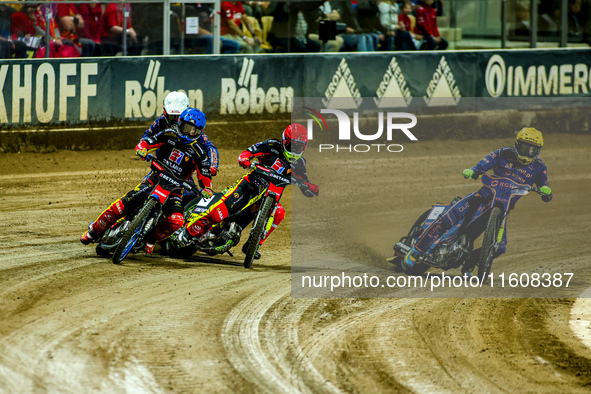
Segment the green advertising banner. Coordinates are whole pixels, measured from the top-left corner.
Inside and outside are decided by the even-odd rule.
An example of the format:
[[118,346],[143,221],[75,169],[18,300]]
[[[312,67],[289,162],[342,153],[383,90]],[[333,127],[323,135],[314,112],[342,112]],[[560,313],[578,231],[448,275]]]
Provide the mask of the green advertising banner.
[[327,105],[334,98],[347,98],[353,108],[358,108],[363,97],[373,97],[378,108],[404,108],[417,99],[426,107],[443,105],[461,108],[462,97],[551,97],[558,106],[562,97],[589,97],[591,89],[591,49],[559,49],[548,50],[452,52],[378,53],[234,56],[146,57],[77,59],[43,59],[28,61],[8,61],[0,64],[0,126],[3,130],[52,127],[83,127],[143,123],[160,115],[164,98],[172,90],[183,90],[189,97],[192,105],[212,114],[225,116],[230,120],[267,118],[291,112],[292,98],[297,97],[322,97]]

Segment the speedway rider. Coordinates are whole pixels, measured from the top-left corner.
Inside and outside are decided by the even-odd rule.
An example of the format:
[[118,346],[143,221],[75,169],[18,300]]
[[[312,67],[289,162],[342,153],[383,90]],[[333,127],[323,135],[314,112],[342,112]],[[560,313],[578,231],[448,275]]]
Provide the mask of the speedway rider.
[[[462,174],[465,178],[478,179],[481,174],[492,169],[497,176],[508,178],[518,183],[532,186],[534,182],[539,188],[544,202],[549,202],[553,197],[549,186],[546,166],[538,156],[543,146],[543,138],[542,133],[534,128],[526,127],[518,132],[515,141],[514,147],[508,146],[492,152],[472,168],[464,170]],[[461,220],[470,211],[474,212],[476,208],[492,198],[492,193],[486,186],[468,195],[453,205],[446,213],[442,215],[423,231],[403,260],[403,264],[409,267],[413,267],[429,248],[431,244]],[[496,257],[506,252],[507,241],[507,230],[505,225],[502,239]],[[518,198],[512,201],[510,208],[511,210],[515,204]],[[472,206],[472,210],[468,210],[469,206]]]
[[[302,156],[308,143],[308,132],[303,125],[296,123],[287,126],[282,135],[282,140],[270,139],[260,142],[250,147],[239,155],[239,164],[245,168],[249,168],[253,159],[258,159],[259,163],[267,167],[278,169],[278,172],[284,172],[303,181],[299,188],[306,197],[318,196],[319,190],[317,185],[310,183],[306,171],[306,161]],[[268,186],[267,181],[260,177],[252,170],[235,183],[232,187],[227,190],[222,198],[205,212],[189,219],[176,241],[186,246],[193,240],[197,240],[213,225],[221,222],[230,215],[237,213],[245,207],[251,199],[257,197],[262,189]],[[285,210],[279,203],[274,215],[272,227],[260,244],[264,242],[285,217]],[[244,244],[242,251],[246,253],[248,245]],[[257,252],[255,259],[259,259],[261,255]]]
[[[163,106],[163,114],[157,118],[143,134],[142,139],[152,137],[161,132],[167,129],[177,127],[178,119],[181,113],[186,109],[190,107],[190,101],[186,94],[180,91],[172,91],[166,97]],[[210,168],[212,177],[216,175],[219,165],[219,152],[211,140],[209,140],[206,134],[202,132],[197,139],[197,140],[205,149],[210,160]]]
[[[141,140],[136,147],[136,154],[144,160],[150,151],[158,150],[154,154],[156,158],[165,163],[170,171],[177,177],[183,179],[189,179],[195,171],[201,186],[205,195],[212,195],[209,161],[206,153],[197,140],[206,123],[205,115],[198,109],[188,108],[183,111],[178,120],[179,128],[170,128],[156,135]],[[112,203],[96,220],[89,225],[89,229],[81,236],[81,242],[87,245],[100,239],[104,232],[120,218],[135,211],[149,195],[153,187],[158,181],[156,172],[151,172],[140,184],[121,198]],[[163,240],[183,225],[184,219],[180,193],[175,193],[167,201],[162,209],[167,218],[148,235],[145,247],[146,253],[152,253],[155,242]]]

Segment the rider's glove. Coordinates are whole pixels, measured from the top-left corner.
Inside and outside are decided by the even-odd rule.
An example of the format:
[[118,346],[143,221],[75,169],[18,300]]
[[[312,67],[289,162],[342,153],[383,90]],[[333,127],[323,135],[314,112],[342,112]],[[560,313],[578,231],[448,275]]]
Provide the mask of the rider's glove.
[[467,179],[472,179],[472,178],[474,174],[474,170],[470,169],[464,169],[462,173],[463,177]]
[[541,188],[540,186],[541,198],[544,202],[550,202],[552,198],[551,192],[552,192],[550,188],[547,186],[542,186]]
[[136,151],[136,155],[137,155],[143,159],[145,159],[148,154],[148,150],[146,149],[139,149],[137,150]]
[[211,176],[215,176],[217,174],[218,170],[216,168],[212,167],[210,167],[210,170]]
[[250,160],[249,160],[245,158],[239,158],[239,164],[244,168],[249,168],[251,164]]
[[317,185],[309,183],[310,182],[304,182],[302,187],[301,189],[303,193],[306,197],[311,197],[318,196],[319,194],[319,188]]
[[201,190],[201,194],[203,198],[208,198],[212,197],[214,193],[212,189],[208,188],[205,188]]

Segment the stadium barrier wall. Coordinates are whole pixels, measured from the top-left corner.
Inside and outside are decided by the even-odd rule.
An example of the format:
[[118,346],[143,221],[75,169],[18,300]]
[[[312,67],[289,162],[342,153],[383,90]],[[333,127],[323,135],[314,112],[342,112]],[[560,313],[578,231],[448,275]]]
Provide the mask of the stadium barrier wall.
[[[511,97],[545,98],[543,107],[571,107],[573,98],[585,99],[591,95],[591,49],[557,49],[552,50],[530,50],[382,53],[231,56],[138,57],[17,60],[0,63],[0,150],[11,151],[21,143],[45,144],[53,142],[60,147],[85,149],[92,146],[84,143],[87,129],[103,129],[102,135],[93,132],[93,138],[104,139],[106,144],[121,146],[127,134],[137,137],[137,131],[161,114],[164,97],[172,90],[184,90],[190,98],[191,105],[202,109],[207,115],[209,124],[221,128],[227,122],[256,130],[257,126],[247,126],[246,122],[289,119],[293,97],[319,97],[328,108],[335,97],[348,98],[352,109],[360,105],[362,98],[372,98],[377,108],[404,108],[419,101],[427,112],[430,106],[448,106],[451,114],[476,108],[462,108],[462,97],[500,98]],[[21,135],[29,130],[39,134],[35,137]],[[480,108],[476,110],[494,109],[494,99],[490,108]],[[57,130],[71,129],[74,134]]]

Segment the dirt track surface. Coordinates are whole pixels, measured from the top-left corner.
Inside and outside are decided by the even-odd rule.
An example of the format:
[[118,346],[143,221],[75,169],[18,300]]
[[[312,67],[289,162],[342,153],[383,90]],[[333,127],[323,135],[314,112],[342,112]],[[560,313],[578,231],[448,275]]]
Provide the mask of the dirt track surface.
[[[591,351],[574,336],[569,324],[572,299],[295,299],[290,297],[290,193],[282,201],[288,210],[287,218],[261,251],[264,257],[250,271],[241,268],[242,255],[237,248],[235,257],[210,258],[199,255],[187,260],[174,260],[158,254],[130,256],[120,267],[96,256],[93,247],[84,247],[77,239],[91,221],[112,201],[137,184],[148,168],[128,151],[58,152],[47,154],[5,154],[0,156],[0,369],[0,392],[197,392],[201,391],[276,392],[373,392],[377,391],[452,392],[588,392],[591,388]],[[555,202],[542,208],[532,202],[521,203],[512,223],[509,253],[498,260],[501,265],[518,256],[523,263],[553,264],[558,257],[589,260],[591,249],[588,240],[591,213],[580,208],[588,206],[591,137],[557,135],[548,137],[543,156],[549,166]],[[446,190],[445,179],[426,188],[424,180],[400,170],[398,175],[416,194],[397,215],[388,235],[360,237],[372,253],[389,257],[393,242],[406,231],[417,215],[444,194],[469,192]],[[458,172],[493,149],[506,145],[508,140],[488,140],[466,145],[462,158],[440,153],[452,142],[430,141],[414,145],[406,157],[428,157],[431,166],[423,171]],[[234,161],[239,151],[223,151],[221,173],[214,181],[218,189],[230,184],[243,173]],[[311,178],[322,170],[310,163]],[[573,228],[573,223],[587,223],[582,227]],[[580,246],[576,250],[564,244]]]

